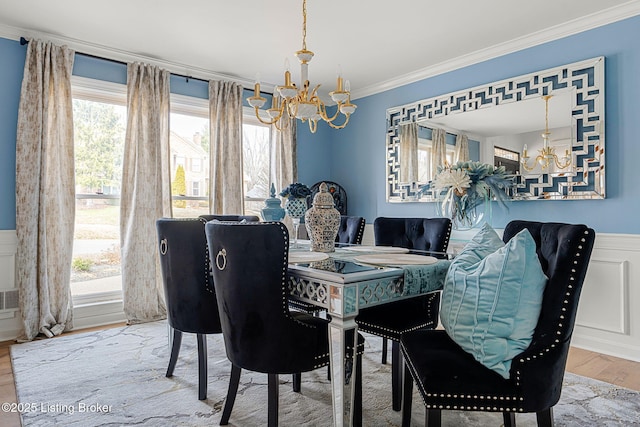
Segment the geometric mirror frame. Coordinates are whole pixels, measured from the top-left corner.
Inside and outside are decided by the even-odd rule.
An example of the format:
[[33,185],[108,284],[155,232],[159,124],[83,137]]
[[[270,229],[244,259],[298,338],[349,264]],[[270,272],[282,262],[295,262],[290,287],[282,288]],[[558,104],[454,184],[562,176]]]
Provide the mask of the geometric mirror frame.
[[435,201],[435,195],[428,192],[418,198],[418,193],[423,182],[400,182],[400,152],[399,129],[402,124],[432,120],[447,116],[461,114],[560,93],[570,93],[570,104],[571,138],[567,152],[571,160],[571,166],[564,171],[554,172],[530,172],[514,175],[514,184],[509,196],[514,200],[548,200],[605,199],[605,153],[604,142],[605,125],[604,56],[540,71],[391,108],[387,110],[386,161],[386,190],[388,202],[398,202]]

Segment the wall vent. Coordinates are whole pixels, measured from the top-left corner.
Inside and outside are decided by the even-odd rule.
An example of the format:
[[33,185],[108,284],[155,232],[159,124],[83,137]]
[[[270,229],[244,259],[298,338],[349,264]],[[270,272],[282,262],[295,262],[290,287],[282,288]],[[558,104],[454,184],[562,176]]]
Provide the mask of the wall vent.
[[13,310],[18,309],[19,305],[18,300],[18,289],[12,290],[6,290],[0,291],[0,311],[5,310]]

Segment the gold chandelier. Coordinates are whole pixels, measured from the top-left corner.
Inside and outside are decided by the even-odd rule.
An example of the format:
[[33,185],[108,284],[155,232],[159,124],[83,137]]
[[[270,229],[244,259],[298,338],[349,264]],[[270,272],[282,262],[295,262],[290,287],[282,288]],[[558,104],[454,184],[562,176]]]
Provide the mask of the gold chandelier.
[[544,170],[555,164],[556,167],[560,169],[565,169],[571,165],[571,155],[569,149],[566,150],[564,155],[560,160],[555,153],[555,149],[549,145],[549,138],[551,134],[549,131],[548,122],[548,103],[552,95],[545,95],[541,97],[545,102],[545,132],[541,135],[543,139],[543,148],[539,150],[540,154],[536,157],[531,166],[528,163],[529,158],[527,151],[527,144],[524,145],[521,159],[521,163],[524,169],[528,171],[532,171],[539,165]]
[[[256,116],[261,123],[268,124],[275,124],[278,129],[286,127],[289,117],[295,117],[303,122],[308,121],[311,132],[315,133],[318,121],[323,120],[335,129],[343,129],[347,124],[351,115],[357,107],[350,102],[350,85],[348,80],[344,82],[342,76],[338,76],[336,89],[329,94],[337,106],[335,114],[330,117],[327,113],[325,104],[319,97],[317,93],[320,84],[311,90],[308,78],[308,64],[315,54],[306,48],[306,0],[303,0],[303,32],[302,49],[295,53],[301,64],[301,79],[303,83],[301,90],[291,80],[291,74],[287,67],[284,78],[284,85],[276,87],[272,99],[271,108],[266,110],[268,118],[264,119],[260,113],[266,101],[264,97],[260,96],[260,83],[256,81],[254,89],[254,96],[247,98],[249,105],[254,108]],[[344,117],[342,124],[333,124],[341,112]],[[279,94],[281,101],[279,102],[275,92]]]

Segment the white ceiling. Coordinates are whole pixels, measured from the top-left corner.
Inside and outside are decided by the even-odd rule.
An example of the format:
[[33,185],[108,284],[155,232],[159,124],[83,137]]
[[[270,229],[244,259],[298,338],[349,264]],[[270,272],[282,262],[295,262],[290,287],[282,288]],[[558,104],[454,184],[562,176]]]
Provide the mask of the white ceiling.
[[[446,0],[437,2],[420,0],[308,0],[307,48],[316,54],[310,66],[311,85],[322,83],[325,92],[333,88],[339,66],[345,78],[350,80],[354,98],[370,94],[456,67],[466,65],[640,13],[640,0],[549,0],[527,1],[501,0]],[[235,0],[112,0],[99,2],[83,0],[0,0],[0,36],[15,38],[20,36],[42,38],[65,43],[78,51],[122,60],[143,59],[164,64],[173,72],[198,77],[216,76],[235,79],[250,87],[259,72],[265,88],[281,83],[284,59],[289,57],[295,82],[299,79],[298,65],[293,53],[301,48],[302,32],[302,0]]]

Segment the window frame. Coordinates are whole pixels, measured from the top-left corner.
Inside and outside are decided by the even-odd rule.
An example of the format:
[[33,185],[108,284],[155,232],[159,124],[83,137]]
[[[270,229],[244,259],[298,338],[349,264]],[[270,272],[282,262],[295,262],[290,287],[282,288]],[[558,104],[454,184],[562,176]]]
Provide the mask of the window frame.
[[[114,104],[127,107],[127,88],[125,84],[116,83],[76,76],[71,76],[71,89],[72,99],[78,99],[96,102]],[[118,302],[122,301],[123,297],[122,288],[121,290],[98,292],[81,295],[72,295],[72,303],[74,308],[96,304]],[[88,198],[101,199],[120,199],[120,196],[110,195],[104,195],[80,193],[75,193],[75,200]]]

